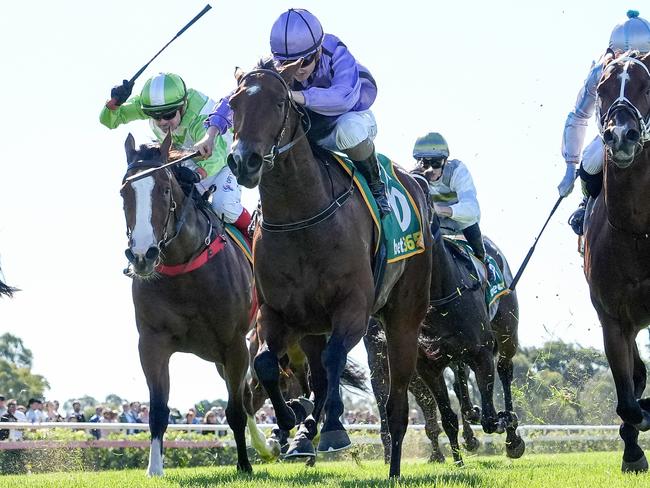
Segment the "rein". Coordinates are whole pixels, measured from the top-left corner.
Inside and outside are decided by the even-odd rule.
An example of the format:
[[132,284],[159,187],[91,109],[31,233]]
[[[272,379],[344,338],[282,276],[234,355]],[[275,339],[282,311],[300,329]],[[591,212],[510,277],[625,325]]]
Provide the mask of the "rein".
[[[301,139],[306,138],[307,134],[311,128],[311,120],[306,110],[302,109],[293,99],[290,88],[286,82],[278,72],[268,69],[257,69],[247,73],[240,79],[239,86],[247,79],[253,75],[270,75],[281,83],[286,92],[287,99],[289,103],[285,104],[283,125],[268,154],[263,156],[263,160],[266,165],[265,170],[271,170],[274,166],[275,158],[293,148]],[[316,225],[330,218],[340,208],[346,203],[353,193],[354,189],[354,171],[351,176],[349,188],[343,193],[332,201],[326,208],[310,218],[304,220],[282,224],[269,223],[262,218],[261,227],[264,231],[276,233],[287,232],[305,229]],[[286,144],[278,147],[285,134],[292,108],[300,117],[300,124],[304,118],[308,122],[302,134],[297,138],[293,138]]]
[[[239,85],[242,85],[246,79],[255,74],[268,74],[272,76],[276,79],[281,82],[286,92],[289,103],[284,109],[284,120],[280,131],[268,154],[263,156],[263,160],[266,164],[266,168],[270,171],[273,167],[275,158],[280,155],[288,151],[298,143],[303,137],[304,139],[311,128],[311,120],[307,112],[296,103],[291,95],[291,91],[288,85],[281,75],[274,70],[266,69],[256,69],[245,74],[240,80]],[[280,147],[278,147],[285,133],[291,109],[295,110],[300,116],[301,121],[306,117],[307,125],[301,136]]]
[[[202,208],[196,205],[192,198],[191,194],[185,198],[185,203],[179,216],[175,215],[178,206],[171,191],[170,196],[169,210],[165,219],[163,236],[156,246],[161,250],[169,246],[179,235],[186,221],[189,209],[192,206],[207,218],[208,226],[207,234],[203,241],[203,245],[197,252],[193,253],[188,263],[171,266],[166,266],[161,263],[159,257],[155,268],[163,274],[174,275],[190,271],[199,267],[207,261],[202,259],[203,255],[207,252],[209,257],[219,252],[220,248],[218,250],[211,245],[212,241],[213,228],[212,221]],[[156,162],[149,160],[137,160],[128,165],[127,171],[143,168],[149,168],[144,171],[123,179],[123,187],[147,176],[159,170],[164,169],[170,182],[172,181],[172,174],[169,167],[192,158],[198,153],[190,155],[165,164],[152,167]],[[173,215],[175,223],[173,236],[169,237],[169,226]],[[127,226],[127,237],[130,241],[132,231]],[[195,265],[198,259],[203,261],[199,266]]]
[[[630,56],[623,56],[609,64],[605,69],[606,72],[611,70],[619,63],[624,63],[622,73],[617,76],[621,79],[621,84],[618,98],[611,105],[604,116],[599,116],[599,121],[601,125],[601,138],[603,123],[611,119],[616,112],[620,110],[624,110],[632,114],[639,126],[640,130],[640,139],[637,146],[642,150],[646,142],[650,141],[650,113],[644,117],[640,111],[625,95],[626,83],[631,80],[628,71],[629,67],[633,64],[641,66],[644,70],[647,76],[650,77],[650,71],[646,65],[637,58]],[[629,235],[638,240],[644,240],[650,238],[650,233],[636,233],[616,226],[610,219],[607,203],[607,198],[604,199],[605,211],[608,225],[613,229],[621,233]]]

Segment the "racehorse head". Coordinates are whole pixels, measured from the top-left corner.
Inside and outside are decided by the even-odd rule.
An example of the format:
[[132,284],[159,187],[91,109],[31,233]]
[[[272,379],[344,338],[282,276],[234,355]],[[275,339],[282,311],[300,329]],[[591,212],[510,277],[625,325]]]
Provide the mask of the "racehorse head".
[[245,187],[252,188],[258,185],[263,172],[273,168],[276,156],[286,151],[293,145],[290,141],[293,137],[297,118],[291,116],[293,111],[301,112],[291,97],[289,85],[296,71],[301,66],[299,61],[277,71],[271,62],[260,63],[257,69],[246,73],[238,69],[235,74],[238,84],[238,88],[230,100],[233,116],[234,141],[228,163],[239,183]]
[[125,147],[128,166],[120,193],[123,199],[129,245],[125,252],[135,274],[140,277],[148,277],[153,275],[156,265],[160,263],[162,249],[175,235],[174,231],[176,202],[183,199],[182,191],[171,171],[167,168],[160,168],[163,164],[167,163],[171,141],[169,133],[161,145],[142,145],[136,150],[133,136],[129,134],[125,142]]
[[599,102],[600,119],[603,140],[611,157],[612,162],[620,168],[627,168],[632,164],[636,155],[650,138],[650,82],[649,53],[643,56],[638,52],[629,52],[610,61],[605,67],[603,75],[597,89]]

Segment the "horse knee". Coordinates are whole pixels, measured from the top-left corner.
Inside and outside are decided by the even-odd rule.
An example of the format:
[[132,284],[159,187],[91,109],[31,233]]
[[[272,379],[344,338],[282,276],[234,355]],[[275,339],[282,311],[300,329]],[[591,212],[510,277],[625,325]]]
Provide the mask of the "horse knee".
[[623,421],[634,425],[642,422],[643,418],[642,411],[637,402],[631,404],[620,402],[617,406],[616,411],[619,416]]

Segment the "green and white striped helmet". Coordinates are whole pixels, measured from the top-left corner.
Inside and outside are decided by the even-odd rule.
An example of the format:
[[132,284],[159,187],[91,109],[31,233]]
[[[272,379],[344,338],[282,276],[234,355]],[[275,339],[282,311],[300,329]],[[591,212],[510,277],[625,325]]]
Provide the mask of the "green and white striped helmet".
[[447,142],[441,134],[435,132],[431,132],[417,139],[413,151],[413,156],[415,159],[426,158],[449,158],[449,150]]
[[158,115],[171,112],[182,107],[186,102],[187,92],[185,84],[181,77],[172,73],[159,73],[159,74],[147,80],[141,92],[140,98],[142,111],[146,114],[150,116]]

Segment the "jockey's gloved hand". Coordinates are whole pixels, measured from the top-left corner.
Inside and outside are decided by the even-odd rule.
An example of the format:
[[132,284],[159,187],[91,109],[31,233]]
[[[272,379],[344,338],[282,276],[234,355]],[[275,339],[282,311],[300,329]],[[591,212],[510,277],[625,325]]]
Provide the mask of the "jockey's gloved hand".
[[116,101],[115,105],[118,106],[122,105],[130,96],[132,92],[133,87],[133,83],[129,82],[129,80],[123,80],[122,84],[114,86],[111,90],[111,99],[115,99]]
[[574,182],[577,176],[576,163],[566,163],[566,171],[564,176],[557,188],[561,197],[567,197],[572,191],[574,186]]
[[176,174],[177,180],[182,184],[195,184],[201,181],[201,177],[198,172],[195,171],[190,168],[183,166],[181,166],[177,169]]

